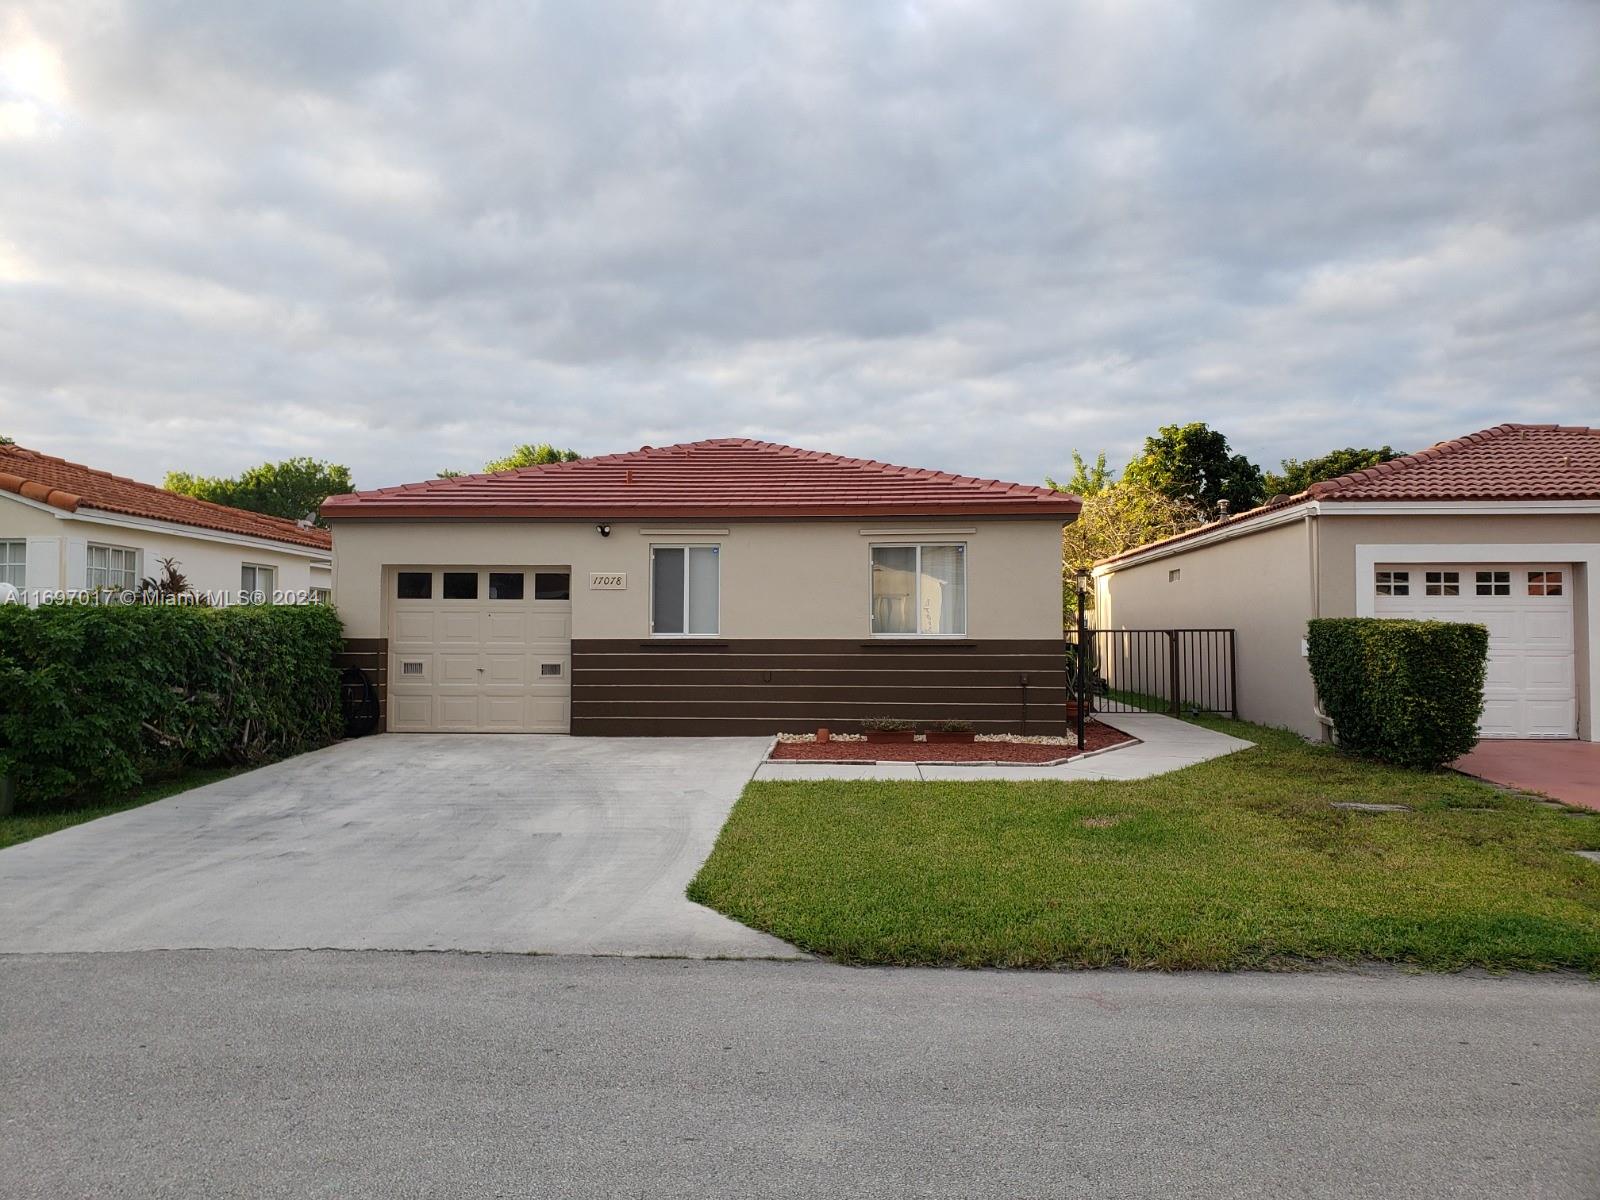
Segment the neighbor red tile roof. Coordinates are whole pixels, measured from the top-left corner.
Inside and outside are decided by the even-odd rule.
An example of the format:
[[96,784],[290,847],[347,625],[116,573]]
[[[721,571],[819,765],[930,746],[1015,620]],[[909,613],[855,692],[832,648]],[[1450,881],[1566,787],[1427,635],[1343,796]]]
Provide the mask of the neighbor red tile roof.
[[1320,500],[1499,500],[1600,499],[1600,429],[1573,426],[1506,424],[1438,444],[1420,452],[1311,486],[1306,494]]
[[1181,542],[1256,519],[1269,512],[1316,501],[1326,503],[1362,501],[1477,501],[1600,500],[1600,429],[1578,426],[1505,424],[1440,443],[1419,452],[1317,484],[1295,495],[1275,497],[1262,506],[1102,560],[1097,565],[1113,563],[1164,545]]
[[326,530],[185,496],[14,445],[0,445],[0,489],[70,512],[91,509],[322,549],[331,549],[331,535]]
[[725,438],[634,451],[491,474],[464,476],[330,497],[321,510],[327,517],[486,516],[609,519],[626,518],[1018,515],[1069,518],[1081,507],[1078,498],[1045,488],[899,466],[747,439]]

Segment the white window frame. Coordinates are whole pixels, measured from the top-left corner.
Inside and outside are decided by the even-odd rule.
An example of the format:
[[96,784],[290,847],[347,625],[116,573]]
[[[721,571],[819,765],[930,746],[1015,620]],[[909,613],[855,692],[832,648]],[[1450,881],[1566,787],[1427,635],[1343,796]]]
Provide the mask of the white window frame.
[[[255,563],[246,561],[241,564],[241,583],[240,592],[243,603],[258,603],[271,604],[278,576],[277,567],[273,565]],[[260,572],[269,572],[271,577],[271,586],[263,590],[259,585]],[[245,572],[254,572],[255,586],[246,586],[244,582]],[[264,598],[259,602],[252,598],[257,594],[261,594]]]
[[[969,545],[965,540],[891,541],[869,543],[868,564],[868,624],[871,638],[937,640],[942,639],[964,639],[968,637],[969,593],[971,575]],[[921,554],[924,547],[959,547],[963,570],[960,621],[961,631],[956,633],[924,633],[918,630],[907,633],[880,632],[873,628],[873,592],[872,587],[873,553],[876,549],[915,549],[917,553],[914,575],[915,582],[914,611],[921,614]]]
[[[0,547],[5,553],[5,562],[0,564],[0,583],[10,583],[20,592],[26,588],[27,543],[25,539],[0,539]],[[8,576],[13,570],[21,573],[14,580]]]
[[[650,583],[647,618],[651,638],[713,638],[721,636],[720,632],[723,609],[721,586],[721,554],[722,544],[718,542],[694,542],[690,543],[650,543]],[[689,551],[696,548],[714,549],[717,563],[717,630],[711,633],[700,632],[692,633],[687,631],[689,611]],[[684,554],[683,608],[685,631],[676,633],[657,631],[654,624],[656,578],[655,559],[657,550],[682,550]]]
[[[89,542],[86,547],[85,560],[85,587],[87,591],[116,593],[136,589],[141,578],[142,553],[138,548],[113,544]],[[104,568],[96,567],[92,561],[96,551],[106,551],[106,564]],[[111,565],[116,554],[126,556],[131,565],[120,569]],[[104,571],[107,581],[98,585],[94,581],[96,571]],[[112,581],[113,576],[126,574],[128,582],[120,585]]]

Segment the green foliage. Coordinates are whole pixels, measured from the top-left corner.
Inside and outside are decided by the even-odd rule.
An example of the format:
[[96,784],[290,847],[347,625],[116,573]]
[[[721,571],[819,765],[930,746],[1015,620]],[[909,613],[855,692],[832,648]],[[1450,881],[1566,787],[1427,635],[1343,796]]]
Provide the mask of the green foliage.
[[1174,499],[1147,484],[1125,480],[1083,497],[1080,515],[1065,526],[1063,538],[1063,563],[1069,575],[1100,560],[1194,527],[1205,519],[1203,512],[1193,503]]
[[1163,425],[1155,436],[1146,438],[1143,452],[1129,463],[1123,474],[1124,481],[1144,484],[1175,500],[1196,505],[1208,513],[1215,511],[1222,500],[1228,501],[1235,514],[1257,505],[1267,498],[1261,470],[1242,455],[1233,454],[1226,436],[1200,421],[1184,425]]
[[958,733],[975,732],[975,725],[970,721],[955,719],[936,721],[929,727],[937,732]]
[[311,517],[322,523],[317,513],[322,502],[331,495],[354,491],[348,467],[303,457],[252,467],[236,478],[203,477],[181,472],[169,472],[163,484],[167,490],[224,505],[295,521]]
[[1322,456],[1302,461],[1291,458],[1282,460],[1282,473],[1267,472],[1263,478],[1267,495],[1292,495],[1303,491],[1313,484],[1335,478],[1405,456],[1403,452],[1385,445],[1378,449],[1370,449],[1349,447],[1332,451]]
[[[483,473],[494,473],[534,466],[577,460],[584,456],[572,449],[559,449],[547,442],[534,444],[526,443],[516,446],[509,455],[486,462],[483,468]],[[465,472],[449,468],[438,471],[435,477],[445,479],[461,477]]]
[[1047,476],[1045,482],[1053,490],[1085,497],[1100,493],[1115,483],[1115,471],[1107,467],[1105,450],[1099,451],[1093,466],[1087,464],[1078,450],[1072,452],[1073,472],[1066,483],[1062,484]]
[[0,605],[0,773],[16,780],[19,802],[36,803],[85,791],[115,794],[137,787],[145,777],[193,766],[260,762],[324,745],[338,734],[340,720],[338,673],[332,664],[343,643],[339,617],[329,606],[251,606],[220,609],[167,605],[22,607]]
[[15,443],[13,439],[4,435],[0,435],[0,446],[5,446],[14,445]]
[[867,718],[862,721],[862,726],[864,730],[879,732],[903,732],[915,729],[915,723],[909,720],[884,716]]
[[1477,624],[1366,618],[1323,618],[1309,622],[1309,666],[1323,709],[1333,721],[1341,749],[1373,760],[1420,769],[1436,769],[1469,751],[1477,741],[1477,724],[1482,711],[1488,648],[1488,630]]

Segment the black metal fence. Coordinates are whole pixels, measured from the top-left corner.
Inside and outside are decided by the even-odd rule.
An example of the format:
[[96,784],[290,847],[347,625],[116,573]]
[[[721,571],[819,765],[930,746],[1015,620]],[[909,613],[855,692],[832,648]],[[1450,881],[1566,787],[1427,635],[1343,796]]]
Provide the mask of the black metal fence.
[[[1070,695],[1086,691],[1091,711],[1114,713],[1154,712],[1175,715],[1191,712],[1237,716],[1235,636],[1233,629],[1186,629],[1092,630],[1083,631],[1088,653],[1080,656],[1077,631],[1068,631],[1066,651]],[[1081,683],[1077,672],[1084,667]]]

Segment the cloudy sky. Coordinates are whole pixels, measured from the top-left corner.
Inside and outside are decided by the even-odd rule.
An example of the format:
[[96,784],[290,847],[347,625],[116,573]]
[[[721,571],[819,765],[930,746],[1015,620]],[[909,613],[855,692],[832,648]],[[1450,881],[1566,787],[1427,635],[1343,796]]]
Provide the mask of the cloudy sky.
[[1205,419],[1264,464],[1352,443],[1416,447],[1504,420],[1600,422],[1600,5],[1582,2],[1296,3],[1038,2],[650,3],[8,3],[0,4],[0,430],[23,444],[157,482],[170,467],[215,474],[295,453],[347,461],[364,487],[475,467],[519,440],[550,440],[591,453],[729,434],[1030,481],[1063,472],[1072,447],[1124,459],[1157,424]]

